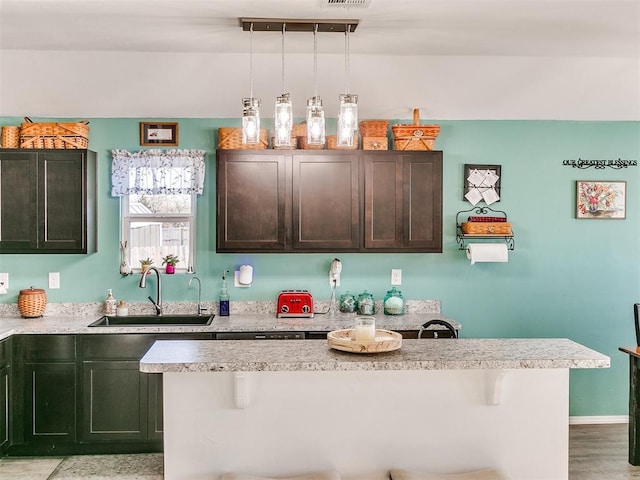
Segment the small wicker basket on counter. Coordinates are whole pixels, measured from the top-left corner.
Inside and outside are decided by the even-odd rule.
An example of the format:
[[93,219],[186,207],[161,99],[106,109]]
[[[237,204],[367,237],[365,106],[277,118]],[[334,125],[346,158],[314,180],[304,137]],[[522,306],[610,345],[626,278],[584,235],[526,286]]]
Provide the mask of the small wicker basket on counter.
[[394,138],[394,149],[399,150],[426,151],[433,150],[436,138],[440,130],[440,126],[436,124],[428,125],[420,125],[420,118],[419,109],[413,109],[413,125],[402,124],[392,125],[392,131]]
[[22,316],[26,318],[33,318],[42,316],[44,313],[47,301],[45,291],[42,289],[38,289],[31,287],[27,289],[20,290],[18,301],[18,307]]

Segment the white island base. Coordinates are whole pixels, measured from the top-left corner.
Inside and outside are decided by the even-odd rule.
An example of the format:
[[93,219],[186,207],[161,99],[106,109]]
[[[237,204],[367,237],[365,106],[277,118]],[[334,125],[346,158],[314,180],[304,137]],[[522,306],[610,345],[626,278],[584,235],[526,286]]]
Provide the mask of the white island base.
[[476,370],[212,372],[164,373],[165,479],[170,480],[212,480],[227,472],[241,472],[267,476],[286,476],[321,470],[336,470],[343,476],[400,468],[449,473],[493,467],[513,479],[568,479],[568,369]]

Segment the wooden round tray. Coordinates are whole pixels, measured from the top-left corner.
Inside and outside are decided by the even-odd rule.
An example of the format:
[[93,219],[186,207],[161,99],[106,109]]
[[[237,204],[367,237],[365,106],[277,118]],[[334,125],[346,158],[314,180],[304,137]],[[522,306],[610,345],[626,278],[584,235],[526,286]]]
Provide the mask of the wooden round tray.
[[353,339],[353,329],[344,329],[340,330],[332,331],[327,334],[327,340],[330,347],[338,350],[356,353],[374,353],[387,352],[399,349],[402,343],[402,335],[396,332],[380,329],[376,330],[375,341],[367,342],[358,342]]

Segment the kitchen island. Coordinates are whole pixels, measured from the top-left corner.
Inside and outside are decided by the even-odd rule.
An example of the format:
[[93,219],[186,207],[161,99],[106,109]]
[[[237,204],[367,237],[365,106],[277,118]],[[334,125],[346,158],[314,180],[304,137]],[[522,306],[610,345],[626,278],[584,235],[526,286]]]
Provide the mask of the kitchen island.
[[569,368],[609,368],[610,358],[567,339],[443,339],[435,340],[404,340],[400,350],[370,355],[353,354],[330,349],[325,342],[273,341],[158,341],[140,361],[141,372],[164,374],[165,479],[170,480],[209,480],[231,471],[274,476],[292,475],[316,470],[335,469],[345,476],[402,467],[437,472],[455,472],[490,467],[501,469],[509,478],[539,480],[568,478],[568,422]]

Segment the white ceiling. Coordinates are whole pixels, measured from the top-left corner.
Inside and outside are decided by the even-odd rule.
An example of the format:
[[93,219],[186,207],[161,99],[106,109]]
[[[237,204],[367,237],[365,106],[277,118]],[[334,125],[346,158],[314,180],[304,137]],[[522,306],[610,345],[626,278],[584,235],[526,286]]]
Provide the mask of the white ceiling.
[[[357,19],[361,22],[350,40],[351,54],[458,56],[640,57],[640,0],[370,0],[367,7],[326,7],[327,0],[0,0],[0,50],[25,50],[242,53],[248,51],[249,35],[240,28],[238,18]],[[281,35],[269,32],[254,32],[254,53],[279,53],[281,46]],[[287,53],[313,52],[313,35],[306,33],[289,33],[285,36]],[[344,34],[318,34],[318,53],[344,53]]]

